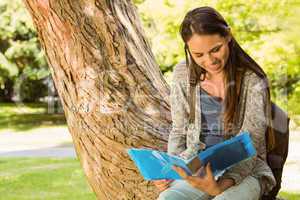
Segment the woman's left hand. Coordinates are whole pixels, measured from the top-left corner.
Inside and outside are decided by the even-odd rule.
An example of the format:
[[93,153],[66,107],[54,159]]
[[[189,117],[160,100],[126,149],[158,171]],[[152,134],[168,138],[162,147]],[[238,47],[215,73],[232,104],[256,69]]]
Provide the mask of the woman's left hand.
[[196,188],[212,196],[215,196],[221,193],[222,192],[218,184],[215,180],[212,172],[210,163],[208,163],[205,168],[206,172],[206,174],[204,177],[194,176],[189,176],[181,167],[173,166],[173,169],[184,179],[191,185]]

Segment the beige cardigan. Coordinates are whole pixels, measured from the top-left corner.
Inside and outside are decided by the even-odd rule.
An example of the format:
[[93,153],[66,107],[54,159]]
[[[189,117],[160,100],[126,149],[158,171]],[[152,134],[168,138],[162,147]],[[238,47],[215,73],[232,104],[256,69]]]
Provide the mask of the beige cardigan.
[[[257,154],[254,158],[241,162],[227,170],[222,176],[222,178],[233,178],[238,185],[245,177],[250,175],[256,177],[260,182],[262,189],[261,194],[266,193],[272,189],[276,182],[271,170],[267,164],[266,159],[266,147],[265,134],[267,125],[265,112],[266,98],[266,90],[264,90],[264,85],[263,80],[250,70],[245,73],[241,90],[241,108],[239,112],[239,128],[236,132],[248,131],[250,134],[257,152]],[[168,153],[180,156],[187,159],[194,155],[198,152],[205,148],[205,144],[200,141],[201,127],[201,111],[199,89],[200,91],[200,83],[196,85],[195,99],[196,103],[195,108],[196,112],[194,125],[189,123],[189,107],[188,100],[189,88],[187,72],[187,68],[185,62],[181,62],[174,67],[171,88],[170,100],[171,104],[172,126],[168,141]]]

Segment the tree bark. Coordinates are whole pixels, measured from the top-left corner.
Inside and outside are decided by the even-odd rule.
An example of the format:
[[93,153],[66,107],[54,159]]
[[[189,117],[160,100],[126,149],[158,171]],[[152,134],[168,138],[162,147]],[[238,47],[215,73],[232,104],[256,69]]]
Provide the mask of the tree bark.
[[169,104],[169,88],[155,60],[144,34],[134,5],[128,0],[24,0],[27,7],[33,19],[42,46],[47,58],[55,84],[62,102],[69,130],[72,136],[76,151],[89,183],[98,199],[156,199],[158,192],[150,182],[144,181],[126,152],[126,148],[135,147],[148,147],[160,150],[164,149],[171,126],[171,120]]

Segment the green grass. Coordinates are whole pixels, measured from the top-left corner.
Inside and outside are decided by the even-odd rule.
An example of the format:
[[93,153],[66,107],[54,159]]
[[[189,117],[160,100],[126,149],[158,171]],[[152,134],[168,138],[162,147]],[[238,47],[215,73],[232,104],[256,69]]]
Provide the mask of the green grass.
[[279,196],[287,200],[299,200],[300,198],[300,190],[299,192],[295,192],[291,193],[293,192],[287,192],[284,191],[280,192]]
[[74,159],[36,158],[0,158],[0,200],[68,200],[95,200],[96,198],[94,194],[89,187],[86,180],[78,160]]
[[[0,158],[0,200],[76,200],[96,200],[96,197],[88,185],[78,160],[69,158],[68,159],[42,158]],[[287,200],[296,200],[300,199],[300,193],[281,192],[280,196]]]
[[21,105],[12,103],[0,103],[0,130],[11,129],[17,132],[20,131],[26,131],[30,130],[34,128],[42,127],[61,126],[67,125],[64,114],[52,114],[47,112],[47,104],[37,103],[30,103]]

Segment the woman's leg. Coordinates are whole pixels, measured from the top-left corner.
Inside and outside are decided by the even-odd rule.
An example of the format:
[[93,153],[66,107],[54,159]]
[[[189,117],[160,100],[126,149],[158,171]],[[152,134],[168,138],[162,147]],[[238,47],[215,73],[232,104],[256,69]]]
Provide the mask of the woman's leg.
[[182,180],[176,180],[171,183],[170,187],[161,193],[160,194],[158,198],[158,200],[210,200],[211,198],[210,196],[195,188],[188,184],[186,181]]
[[245,178],[239,185],[233,186],[229,188],[219,195],[212,199],[215,200],[259,200],[260,198],[261,187],[260,186],[259,181],[255,178],[251,176],[249,176]]

